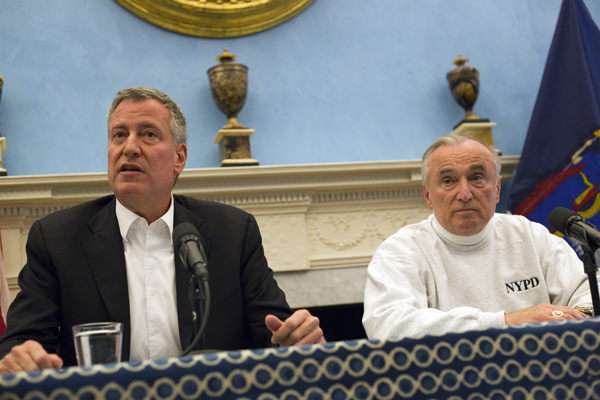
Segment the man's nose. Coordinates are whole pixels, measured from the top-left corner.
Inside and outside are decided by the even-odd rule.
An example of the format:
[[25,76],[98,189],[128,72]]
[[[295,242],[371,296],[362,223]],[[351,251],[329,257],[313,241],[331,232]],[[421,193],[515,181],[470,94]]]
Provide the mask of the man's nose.
[[134,156],[138,156],[140,153],[140,149],[137,136],[133,134],[129,134],[124,144],[123,153],[125,156],[129,157]]
[[472,193],[471,188],[467,179],[462,179],[459,181],[458,188],[457,199],[463,202],[467,202],[471,200],[473,196]]

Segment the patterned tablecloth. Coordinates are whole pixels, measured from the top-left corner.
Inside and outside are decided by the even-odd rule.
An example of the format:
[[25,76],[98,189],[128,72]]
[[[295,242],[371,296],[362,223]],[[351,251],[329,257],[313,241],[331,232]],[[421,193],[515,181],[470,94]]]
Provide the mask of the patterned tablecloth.
[[550,324],[507,329],[499,329],[389,342],[363,340],[328,343],[324,345],[212,353],[176,358],[95,366],[91,368],[69,368],[32,373],[0,374],[0,399],[144,399],[148,398],[205,399],[243,398],[252,399],[404,399],[425,398],[448,399],[600,399],[600,319],[591,319],[586,321]]

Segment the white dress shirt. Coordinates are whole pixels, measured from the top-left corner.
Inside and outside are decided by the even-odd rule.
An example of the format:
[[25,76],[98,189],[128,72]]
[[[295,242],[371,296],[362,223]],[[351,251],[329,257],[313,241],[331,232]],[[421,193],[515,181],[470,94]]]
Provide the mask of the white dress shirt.
[[179,336],[175,282],[175,265],[172,238],[174,209],[172,198],[171,205],[164,215],[149,225],[145,219],[129,210],[116,200],[116,214],[124,246],[127,276],[131,327],[130,360],[150,359],[180,355],[182,351]]

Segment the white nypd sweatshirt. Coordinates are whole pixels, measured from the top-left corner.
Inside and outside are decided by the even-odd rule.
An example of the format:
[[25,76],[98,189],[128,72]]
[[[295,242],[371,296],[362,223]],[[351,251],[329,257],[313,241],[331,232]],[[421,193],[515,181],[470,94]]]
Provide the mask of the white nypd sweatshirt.
[[564,240],[549,233],[545,227],[520,216],[495,214],[483,230],[474,236],[457,236],[444,229],[433,215],[421,222],[401,228],[378,247],[369,266],[365,290],[363,324],[368,337],[386,340],[480,329],[505,326],[504,313],[544,303],[573,306],[592,303],[582,262]]

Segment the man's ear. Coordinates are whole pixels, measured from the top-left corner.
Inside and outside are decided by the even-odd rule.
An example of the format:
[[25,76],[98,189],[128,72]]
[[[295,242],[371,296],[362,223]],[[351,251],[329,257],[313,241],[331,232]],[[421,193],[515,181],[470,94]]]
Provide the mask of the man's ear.
[[501,178],[499,177],[496,184],[496,204],[498,204],[500,199],[501,187]]
[[421,189],[421,193],[424,200],[427,206],[431,209],[433,209],[431,200],[430,196],[430,192],[424,184]]
[[176,145],[175,154],[176,159],[175,162],[175,170],[174,172],[177,177],[183,170],[184,169],[187,158],[187,145],[183,143],[181,143]]

